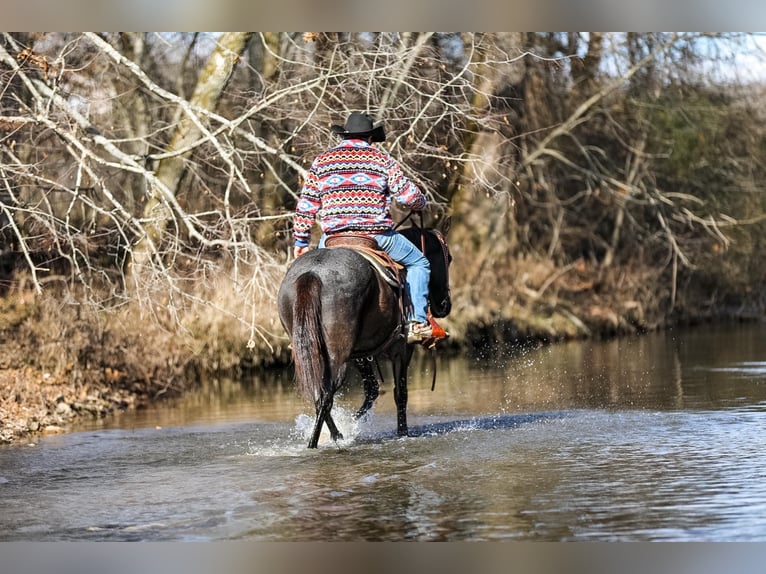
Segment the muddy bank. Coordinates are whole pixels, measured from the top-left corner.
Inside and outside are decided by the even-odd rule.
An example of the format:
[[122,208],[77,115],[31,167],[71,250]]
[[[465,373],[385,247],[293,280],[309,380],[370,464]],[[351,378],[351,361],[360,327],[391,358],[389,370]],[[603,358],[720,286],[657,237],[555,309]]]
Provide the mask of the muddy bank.
[[3,390],[3,397],[0,403],[0,443],[9,443],[22,439],[33,440],[34,435],[65,432],[71,422],[79,418],[98,418],[108,416],[116,411],[134,408],[146,402],[146,394],[137,389],[116,388],[108,383],[108,376],[103,383],[94,382],[86,385],[74,384],[53,376],[49,373],[30,368],[21,368],[0,369],[0,386]]
[[23,292],[0,298],[0,443],[28,440],[38,434],[64,432],[73,421],[83,418],[107,417],[118,411],[140,408],[146,404],[182,393],[187,381],[194,379],[195,353],[199,362],[202,356],[170,330],[137,318],[133,309],[108,314],[82,305],[63,303],[61,294],[51,293],[41,296]]

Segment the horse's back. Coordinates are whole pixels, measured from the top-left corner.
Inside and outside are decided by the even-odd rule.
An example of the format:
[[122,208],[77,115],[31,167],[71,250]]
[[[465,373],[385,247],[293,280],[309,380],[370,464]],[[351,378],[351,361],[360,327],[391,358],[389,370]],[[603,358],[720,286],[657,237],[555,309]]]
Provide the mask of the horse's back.
[[361,255],[350,249],[344,248],[334,249],[315,249],[304,254],[295,260],[289,268],[280,288],[279,296],[280,304],[285,299],[292,299],[295,295],[295,290],[299,277],[309,273],[318,278],[322,286],[323,299],[329,301],[358,298],[359,294],[367,289],[374,278],[372,266]]
[[278,304],[280,319],[288,332],[292,333],[292,315],[300,278],[308,274],[317,278],[321,286],[320,291],[322,322],[329,335],[335,333],[339,336],[344,332],[358,332],[365,324],[370,322],[390,324],[390,301],[395,298],[388,287],[378,279],[377,273],[369,262],[360,254],[349,248],[313,249],[302,255],[292,263],[281,285],[278,296]]
[[[396,293],[374,269],[370,262],[352,249],[340,247],[331,249],[316,249],[303,254],[292,263],[281,285],[278,297],[279,318],[287,332],[293,337],[295,308],[301,283],[318,285],[317,306],[328,350],[336,359],[373,355],[385,347],[401,324],[401,314]],[[312,277],[312,281],[301,280],[307,276]]]

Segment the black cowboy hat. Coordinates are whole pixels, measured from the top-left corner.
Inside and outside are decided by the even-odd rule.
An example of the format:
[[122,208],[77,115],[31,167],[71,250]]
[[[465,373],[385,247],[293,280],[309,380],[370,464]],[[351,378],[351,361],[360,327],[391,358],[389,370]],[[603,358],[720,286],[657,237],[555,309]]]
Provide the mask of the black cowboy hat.
[[356,137],[363,139],[371,137],[373,142],[381,142],[385,141],[385,133],[382,124],[373,128],[373,120],[369,115],[358,112],[352,112],[349,116],[344,126],[336,125],[332,125],[331,129],[333,133],[340,135],[345,139]]

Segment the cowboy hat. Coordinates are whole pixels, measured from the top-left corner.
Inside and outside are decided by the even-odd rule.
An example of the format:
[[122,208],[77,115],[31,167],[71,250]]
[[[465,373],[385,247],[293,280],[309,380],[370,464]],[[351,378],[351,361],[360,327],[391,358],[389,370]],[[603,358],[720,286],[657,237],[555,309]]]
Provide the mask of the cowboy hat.
[[336,125],[332,125],[331,129],[333,133],[340,135],[345,139],[356,137],[363,139],[371,137],[372,141],[377,142],[385,141],[385,133],[382,125],[374,127],[372,119],[369,115],[358,112],[352,112],[349,116],[344,126]]

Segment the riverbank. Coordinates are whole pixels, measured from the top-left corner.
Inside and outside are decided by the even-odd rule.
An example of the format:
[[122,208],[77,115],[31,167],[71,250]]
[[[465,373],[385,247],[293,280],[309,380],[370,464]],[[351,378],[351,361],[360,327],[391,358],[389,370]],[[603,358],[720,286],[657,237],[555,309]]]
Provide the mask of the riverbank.
[[143,404],[146,398],[141,391],[117,388],[110,384],[107,376],[102,384],[94,383],[86,385],[72,384],[68,381],[33,368],[19,369],[0,369],[0,386],[3,390],[3,397],[0,406],[0,443],[10,443],[22,440],[33,441],[33,436],[41,434],[54,434],[65,432],[73,421],[83,418],[97,418],[109,416],[117,410],[127,410]]
[[232,361],[233,346],[217,336],[223,327],[210,323],[204,327],[212,340],[195,345],[196,332],[187,328],[181,335],[179,325],[174,330],[156,314],[153,319],[143,316],[137,305],[110,311],[69,299],[67,293],[51,290],[40,295],[25,291],[8,294],[0,299],[0,443],[34,440],[35,435],[65,432],[73,422],[85,418],[107,417],[119,411],[136,409],[165,398],[179,396],[203,370],[209,372]]

